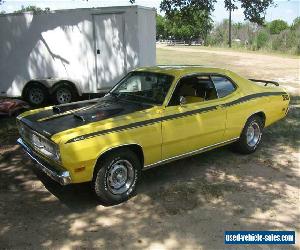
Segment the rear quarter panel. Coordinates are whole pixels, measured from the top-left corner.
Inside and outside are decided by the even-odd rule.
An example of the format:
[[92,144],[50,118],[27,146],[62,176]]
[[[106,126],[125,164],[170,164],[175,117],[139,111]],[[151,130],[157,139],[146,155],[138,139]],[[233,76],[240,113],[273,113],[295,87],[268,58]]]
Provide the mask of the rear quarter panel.
[[262,112],[265,116],[265,126],[268,126],[277,121],[281,119],[286,115],[288,108],[289,101],[289,97],[287,93],[281,88],[275,87],[267,87],[256,84],[246,79],[235,74],[236,73],[229,72],[228,75],[235,81],[238,86],[238,90],[235,94],[230,100],[224,102],[227,107],[227,122],[225,135],[225,139],[239,137],[249,117],[256,113]]
[[265,124],[266,127],[281,119],[285,117],[288,111],[289,105],[289,95],[282,90],[282,93],[279,95],[269,96],[267,102],[263,104],[264,106],[264,110],[266,115],[266,119]]

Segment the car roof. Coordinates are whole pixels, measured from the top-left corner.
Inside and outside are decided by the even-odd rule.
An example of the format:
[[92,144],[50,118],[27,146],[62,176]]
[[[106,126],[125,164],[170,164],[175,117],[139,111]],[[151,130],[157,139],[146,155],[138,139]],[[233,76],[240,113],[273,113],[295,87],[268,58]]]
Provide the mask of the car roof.
[[211,73],[222,74],[227,75],[229,71],[225,69],[213,67],[209,67],[197,65],[157,65],[159,66],[145,67],[139,68],[134,71],[145,71],[159,73],[163,73],[178,76],[186,75],[196,73]]

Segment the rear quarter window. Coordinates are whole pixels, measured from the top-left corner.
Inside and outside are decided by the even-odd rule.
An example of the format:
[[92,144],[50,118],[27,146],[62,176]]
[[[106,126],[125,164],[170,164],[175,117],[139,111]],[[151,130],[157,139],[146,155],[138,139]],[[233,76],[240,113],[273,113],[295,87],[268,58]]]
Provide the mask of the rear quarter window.
[[228,78],[220,76],[213,76],[211,77],[215,86],[216,90],[218,94],[218,97],[221,98],[226,96],[230,94],[235,91],[236,87],[235,86]]

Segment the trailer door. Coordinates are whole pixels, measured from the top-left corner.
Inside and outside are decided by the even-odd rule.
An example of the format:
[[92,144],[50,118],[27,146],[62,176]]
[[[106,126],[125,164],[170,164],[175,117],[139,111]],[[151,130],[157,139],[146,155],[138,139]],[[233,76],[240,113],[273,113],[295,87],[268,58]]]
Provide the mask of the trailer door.
[[96,68],[97,90],[103,90],[108,89],[124,76],[125,72],[125,58],[124,47],[125,49],[124,40],[124,18],[123,14],[101,14],[93,16],[94,24],[95,47],[96,61]]

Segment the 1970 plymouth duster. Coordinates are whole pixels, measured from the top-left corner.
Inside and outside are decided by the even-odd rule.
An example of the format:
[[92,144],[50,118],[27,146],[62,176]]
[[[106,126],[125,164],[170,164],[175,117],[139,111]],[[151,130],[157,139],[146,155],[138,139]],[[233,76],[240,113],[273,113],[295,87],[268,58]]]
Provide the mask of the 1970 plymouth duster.
[[141,174],[141,170],[232,143],[236,150],[242,153],[253,153],[261,142],[263,128],[285,117],[288,111],[289,95],[282,89],[277,86],[269,86],[275,82],[265,81],[267,86],[259,85],[253,80],[246,79],[228,70],[195,66],[158,66],[137,69],[129,73],[103,98],[84,101],[32,110],[21,114],[17,119],[18,127],[21,137],[18,141],[40,168],[53,179],[64,185],[71,183],[91,182],[93,190],[102,201],[111,204],[119,203],[129,198],[135,190]]

